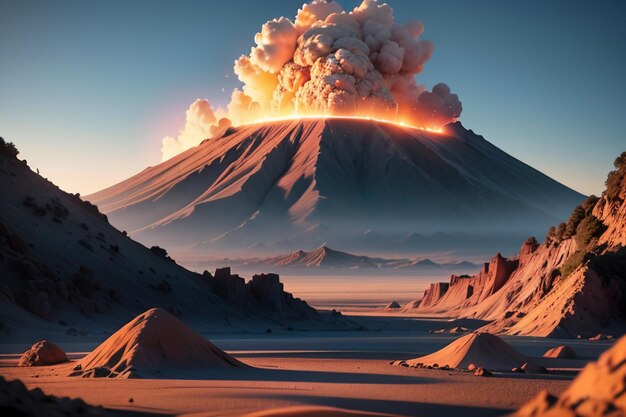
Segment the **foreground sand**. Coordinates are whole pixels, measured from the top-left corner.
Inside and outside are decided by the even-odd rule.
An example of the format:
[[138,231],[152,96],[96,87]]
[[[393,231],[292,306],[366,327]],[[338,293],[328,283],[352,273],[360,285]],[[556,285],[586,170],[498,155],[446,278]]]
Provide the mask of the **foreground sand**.
[[[171,415],[200,414],[204,416],[236,416],[263,410],[292,406],[328,406],[355,410],[413,416],[493,416],[506,414],[522,405],[544,388],[555,395],[562,392],[576,373],[589,360],[594,359],[610,345],[604,342],[566,341],[586,358],[579,360],[551,360],[546,365],[553,368],[560,368],[559,373],[531,377],[511,374],[501,375],[495,378],[479,378],[466,374],[424,369],[413,369],[390,366],[389,360],[406,359],[431,352],[449,343],[456,336],[431,334],[418,330],[411,332],[404,331],[320,332],[298,332],[269,335],[234,334],[210,337],[217,346],[224,349],[243,362],[262,369],[240,369],[181,374],[178,379],[149,379],[123,380],[67,378],[67,365],[38,368],[16,368],[15,363],[23,346],[14,344],[0,344],[0,374],[10,379],[20,378],[30,387],[39,387],[49,394],[80,397],[93,404],[140,412]],[[549,339],[509,337],[506,341],[525,354],[539,356],[547,349],[563,342]],[[74,338],[56,341],[69,352],[72,359],[79,358],[96,345],[92,342],[80,343]]]

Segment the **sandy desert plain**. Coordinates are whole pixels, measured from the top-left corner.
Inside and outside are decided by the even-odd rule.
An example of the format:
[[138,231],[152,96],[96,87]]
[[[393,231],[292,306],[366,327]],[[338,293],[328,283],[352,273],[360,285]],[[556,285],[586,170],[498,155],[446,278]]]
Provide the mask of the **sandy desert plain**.
[[[90,404],[149,415],[237,416],[264,410],[298,406],[325,406],[353,410],[357,416],[370,412],[407,416],[498,416],[513,412],[544,389],[555,395],[560,394],[588,361],[594,360],[612,344],[608,341],[558,340],[535,337],[503,337],[516,349],[549,369],[551,373],[533,375],[502,372],[491,378],[479,378],[470,373],[390,366],[390,361],[417,357],[439,350],[459,336],[448,334],[430,334],[429,330],[464,324],[471,327],[471,322],[451,323],[446,320],[413,317],[401,315],[370,317],[357,314],[349,317],[365,326],[367,330],[332,332],[285,331],[268,334],[262,328],[256,333],[200,333],[205,337],[241,361],[256,368],[185,372],[162,378],[138,379],[87,379],[68,377],[72,364],[43,367],[16,367],[17,360],[35,339],[45,338],[59,344],[72,360],[79,359],[105,339],[105,335],[91,335],[78,338],[62,334],[34,332],[30,339],[3,341],[0,373],[8,379],[20,378],[29,388],[39,387],[49,394],[82,398]],[[561,344],[567,344],[578,353],[580,359],[550,359],[541,357],[547,350]]]

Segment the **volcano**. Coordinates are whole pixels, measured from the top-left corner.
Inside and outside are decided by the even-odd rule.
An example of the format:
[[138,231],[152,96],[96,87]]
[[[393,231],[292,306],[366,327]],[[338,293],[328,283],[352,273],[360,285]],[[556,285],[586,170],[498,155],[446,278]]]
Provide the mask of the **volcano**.
[[[86,197],[108,215],[112,223],[142,242],[203,251],[280,250],[338,242],[346,249],[369,234],[389,237],[436,233],[474,235],[499,234],[524,235],[545,229],[568,214],[584,197],[502,151],[458,122],[444,127],[441,133],[364,119],[314,118],[266,122],[227,129],[224,133],[115,185]],[[379,250],[376,239],[369,239],[370,249]]]

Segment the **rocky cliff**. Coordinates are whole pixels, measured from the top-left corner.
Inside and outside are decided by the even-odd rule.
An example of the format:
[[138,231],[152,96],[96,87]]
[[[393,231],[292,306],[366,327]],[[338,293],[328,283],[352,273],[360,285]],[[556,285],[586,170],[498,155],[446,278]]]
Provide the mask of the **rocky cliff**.
[[483,331],[506,334],[563,337],[590,336],[602,331],[623,332],[626,317],[626,199],[626,153],[615,161],[616,170],[610,173],[606,190],[600,198],[592,196],[574,210],[568,221],[550,229],[544,243],[539,245],[535,238],[529,238],[522,246],[518,255],[510,260],[498,254],[475,276],[452,276],[447,291],[435,294],[432,289],[426,290],[424,299],[416,311],[482,319],[490,321]]
[[228,267],[217,269],[213,275],[207,272],[202,276],[208,279],[212,288],[217,295],[235,305],[248,310],[263,309],[278,314],[282,317],[305,319],[320,317],[318,312],[301,299],[293,297],[290,293],[285,292],[277,274],[272,273],[255,275],[248,283],[236,274],[231,274],[231,269]]

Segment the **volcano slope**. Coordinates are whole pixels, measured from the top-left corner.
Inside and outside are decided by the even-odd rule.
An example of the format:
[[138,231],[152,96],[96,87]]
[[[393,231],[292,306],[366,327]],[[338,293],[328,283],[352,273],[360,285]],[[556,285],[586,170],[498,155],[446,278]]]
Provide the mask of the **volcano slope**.
[[414,311],[432,314],[437,313],[459,317],[469,317],[492,321],[481,331],[518,335],[566,337],[589,337],[601,332],[623,334],[625,330],[626,302],[626,152],[615,160],[616,170],[609,174],[606,189],[600,198],[592,196],[575,208],[567,222],[549,230],[545,242],[540,245],[535,238],[530,238],[523,244],[518,256],[507,260],[498,254],[475,276],[452,276],[450,282],[434,284],[427,291],[420,305]]
[[[434,233],[515,234],[522,230],[543,230],[568,213],[584,197],[507,154],[458,123],[446,126],[442,134],[376,121],[332,117],[268,122],[232,128],[226,132],[118,184],[86,197],[109,216],[113,224],[145,243],[162,242],[169,247],[193,247],[204,250],[265,248],[296,249],[341,241],[344,249],[350,250],[355,241],[363,241],[364,232],[406,236],[407,232]],[[372,239],[370,249],[376,250],[388,244]]]
[[276,275],[258,275],[248,282],[224,268],[216,278],[208,273],[202,275],[191,272],[178,265],[161,248],[148,249],[114,228],[95,206],[65,192],[29,169],[25,161],[20,161],[3,139],[0,143],[0,249],[0,337],[31,329],[77,333],[79,329],[109,330],[150,307],[161,307],[194,323],[201,322],[207,329],[239,326],[241,330],[279,321],[286,326],[314,328],[341,326],[342,318],[323,318],[304,302],[285,292]]

